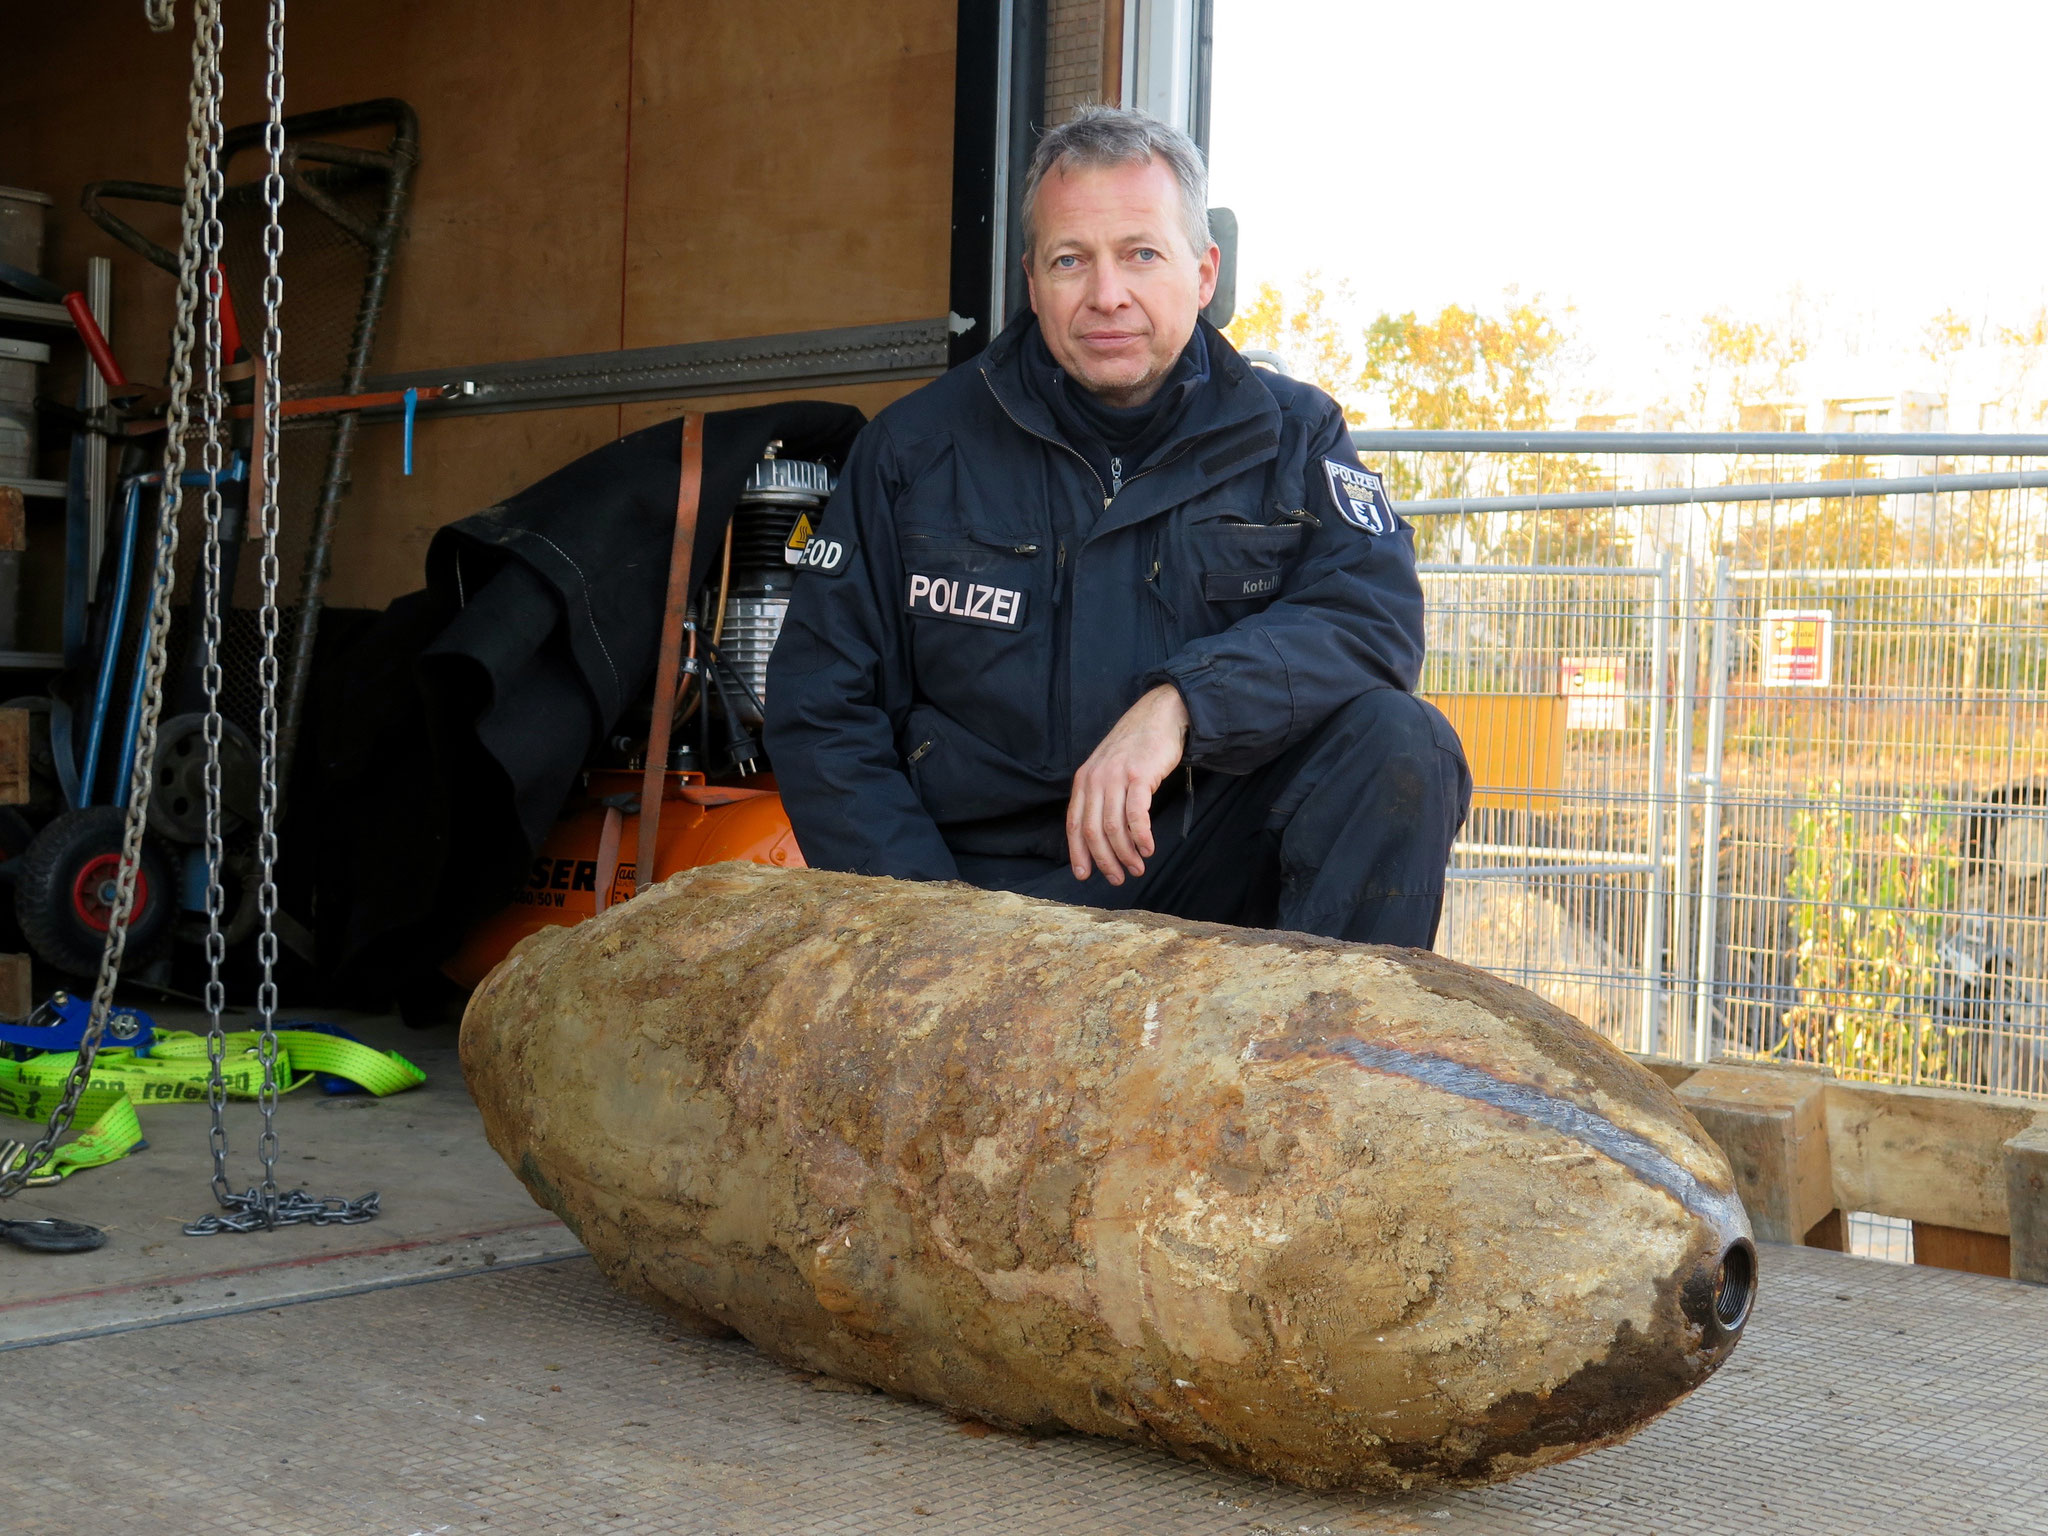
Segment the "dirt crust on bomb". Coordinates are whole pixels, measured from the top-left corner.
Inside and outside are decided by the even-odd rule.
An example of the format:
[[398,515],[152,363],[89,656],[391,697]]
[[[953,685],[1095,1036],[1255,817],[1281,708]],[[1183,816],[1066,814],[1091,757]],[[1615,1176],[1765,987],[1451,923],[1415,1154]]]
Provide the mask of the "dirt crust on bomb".
[[1699,1384],[1734,1348],[1747,1314],[1755,1254],[1725,1158],[1658,1078],[1533,994],[1432,954],[1061,905],[957,886],[729,864],[691,870],[592,921],[528,938],[478,987],[461,1026],[461,1059],[491,1142],[538,1200],[573,1227],[611,1281],[703,1334],[736,1332],[783,1362],[1032,1433],[1084,1430],[1319,1489],[1489,1482],[1623,1439]]

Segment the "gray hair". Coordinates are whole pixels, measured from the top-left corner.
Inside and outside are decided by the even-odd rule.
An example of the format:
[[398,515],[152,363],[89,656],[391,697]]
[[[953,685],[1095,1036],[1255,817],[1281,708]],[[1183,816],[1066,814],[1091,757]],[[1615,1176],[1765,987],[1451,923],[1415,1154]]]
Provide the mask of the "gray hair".
[[1213,243],[1208,220],[1208,177],[1201,151],[1188,135],[1140,110],[1102,105],[1083,106],[1072,119],[1048,130],[1036,145],[1025,180],[1021,202],[1022,235],[1027,261],[1035,250],[1035,207],[1041,183],[1050,172],[1070,165],[1097,168],[1162,161],[1174,175],[1183,207],[1185,233],[1198,256]]

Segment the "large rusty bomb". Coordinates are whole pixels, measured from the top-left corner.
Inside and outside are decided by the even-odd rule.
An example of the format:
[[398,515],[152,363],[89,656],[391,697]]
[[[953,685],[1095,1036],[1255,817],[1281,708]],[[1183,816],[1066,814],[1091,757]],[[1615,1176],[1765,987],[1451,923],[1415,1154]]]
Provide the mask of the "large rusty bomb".
[[1755,1255],[1726,1161],[1659,1079],[1532,994],[1431,954],[1071,907],[967,888],[729,864],[690,871],[590,922],[529,938],[482,983],[463,1020],[461,1057],[492,1143],[540,1201],[574,1227],[611,1280],[701,1331],[734,1330],[782,1361],[1028,1431],[1083,1429],[1318,1488],[1490,1481],[1621,1440],[1697,1385],[1732,1351],[1748,1309]]

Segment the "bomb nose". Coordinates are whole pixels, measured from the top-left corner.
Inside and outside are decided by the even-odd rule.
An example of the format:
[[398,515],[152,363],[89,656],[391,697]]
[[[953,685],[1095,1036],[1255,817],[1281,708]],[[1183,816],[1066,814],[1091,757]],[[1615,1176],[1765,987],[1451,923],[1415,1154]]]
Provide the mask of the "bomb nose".
[[1688,1320],[1701,1331],[1705,1344],[1731,1343],[1745,1325],[1756,1292],[1757,1252],[1747,1236],[1734,1236],[1716,1257],[1702,1256],[1683,1283],[1681,1306]]
[[1739,1331],[1747,1319],[1755,1293],[1756,1252],[1748,1238],[1739,1238],[1723,1252],[1715,1277],[1712,1302],[1713,1319],[1722,1329],[1731,1334]]

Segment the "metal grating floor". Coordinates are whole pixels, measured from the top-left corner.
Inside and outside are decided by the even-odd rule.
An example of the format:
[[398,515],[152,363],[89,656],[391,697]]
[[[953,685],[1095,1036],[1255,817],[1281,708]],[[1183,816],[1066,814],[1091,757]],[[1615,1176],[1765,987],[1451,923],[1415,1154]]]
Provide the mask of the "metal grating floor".
[[744,1346],[673,1339],[657,1316],[610,1292],[583,1258],[0,1353],[0,1528],[9,1532],[436,1536],[451,1532],[983,1536],[1307,1536],[1311,1533],[1761,1533],[2048,1532],[2048,1289],[1799,1249],[1768,1248],[1760,1310],[1730,1367],[1634,1442],[1492,1490],[1387,1501],[1306,1496],[1083,1436],[1031,1442],[871,1394],[823,1390]]

